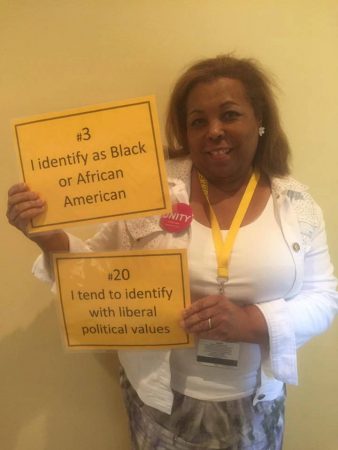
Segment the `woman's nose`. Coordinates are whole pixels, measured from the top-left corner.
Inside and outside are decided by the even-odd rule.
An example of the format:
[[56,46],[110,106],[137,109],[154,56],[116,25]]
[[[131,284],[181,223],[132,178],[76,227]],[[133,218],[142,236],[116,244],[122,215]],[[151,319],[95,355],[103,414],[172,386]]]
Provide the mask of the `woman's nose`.
[[224,132],[223,124],[218,120],[214,120],[209,123],[208,134],[208,138],[213,140],[218,139],[225,136],[224,135],[225,131]]

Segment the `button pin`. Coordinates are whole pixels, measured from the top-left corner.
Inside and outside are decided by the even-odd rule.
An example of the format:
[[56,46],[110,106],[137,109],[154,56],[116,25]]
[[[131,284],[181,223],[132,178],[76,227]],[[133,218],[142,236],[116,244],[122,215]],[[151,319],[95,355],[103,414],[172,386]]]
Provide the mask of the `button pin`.
[[295,252],[299,252],[300,250],[300,245],[296,242],[292,244],[292,247]]

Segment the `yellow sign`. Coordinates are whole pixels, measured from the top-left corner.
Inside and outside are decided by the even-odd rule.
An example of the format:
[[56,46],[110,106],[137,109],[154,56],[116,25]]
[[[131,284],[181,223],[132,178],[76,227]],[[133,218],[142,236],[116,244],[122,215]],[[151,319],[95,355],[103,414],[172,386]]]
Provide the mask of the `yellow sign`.
[[47,202],[47,209],[46,213],[31,221],[30,233],[39,232],[82,223],[105,221],[115,219],[141,217],[170,212],[171,208],[168,186],[166,179],[164,158],[154,97],[150,96],[131,100],[77,109],[55,114],[51,114],[15,121],[14,125],[17,145],[19,152],[23,180]]
[[182,310],[190,305],[190,292],[186,250],[154,250],[146,251],[111,252],[107,253],[83,253],[79,254],[65,253],[54,255],[55,275],[57,283],[67,346],[71,348],[98,349],[150,349],[192,347],[192,338],[179,326]]

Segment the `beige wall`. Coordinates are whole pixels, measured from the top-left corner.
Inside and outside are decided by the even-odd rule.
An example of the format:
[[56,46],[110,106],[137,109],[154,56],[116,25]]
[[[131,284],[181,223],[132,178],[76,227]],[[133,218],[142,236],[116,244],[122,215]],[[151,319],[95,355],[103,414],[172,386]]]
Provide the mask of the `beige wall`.
[[[280,87],[279,100],[284,124],[294,152],[294,175],[311,186],[311,191],[324,210],[332,256],[338,268],[338,220],[337,203],[338,181],[337,121],[338,113],[337,89],[338,71],[338,4],[336,0],[222,0],[57,0],[0,0],[0,69],[1,203],[4,210],[7,188],[20,178],[9,119],[152,93],[157,96],[162,121],[170,86],[184,66],[197,58],[234,50],[238,55],[257,57],[275,74]],[[47,286],[41,284],[30,275],[31,263],[39,251],[15,230],[10,228],[1,215],[1,250],[0,381],[0,444],[2,450],[116,450],[128,449],[127,428],[117,381],[117,365],[114,355],[107,353],[98,354],[68,353],[62,346],[54,302]],[[337,351],[338,323],[330,331],[307,345],[299,354],[300,386],[289,390],[285,450],[334,450],[338,448],[337,431]]]

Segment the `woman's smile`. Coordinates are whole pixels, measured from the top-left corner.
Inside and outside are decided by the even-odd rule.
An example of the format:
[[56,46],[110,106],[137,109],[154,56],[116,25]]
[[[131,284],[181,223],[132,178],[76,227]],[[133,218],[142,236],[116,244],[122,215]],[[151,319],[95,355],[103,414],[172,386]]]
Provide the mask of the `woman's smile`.
[[210,158],[215,161],[225,161],[229,158],[228,157],[233,150],[230,148],[221,147],[219,148],[213,149],[209,149],[204,152],[208,155],[209,155]]

